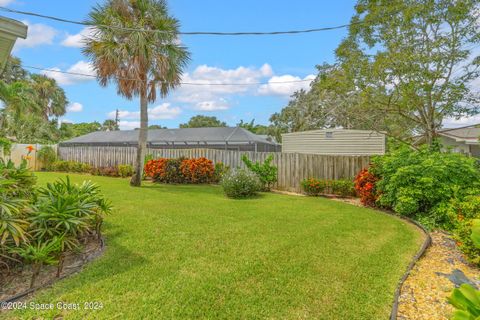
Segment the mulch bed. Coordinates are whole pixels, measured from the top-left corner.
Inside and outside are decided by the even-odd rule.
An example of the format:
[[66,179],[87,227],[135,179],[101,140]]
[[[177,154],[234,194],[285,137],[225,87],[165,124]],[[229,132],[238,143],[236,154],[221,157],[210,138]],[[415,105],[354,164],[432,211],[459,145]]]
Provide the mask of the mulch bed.
[[463,283],[468,283],[480,288],[480,270],[473,265],[468,263],[457,247],[454,240],[446,233],[437,231],[431,233],[432,243],[423,256],[416,264],[402,287],[399,304],[397,319],[402,320],[449,320],[454,309],[447,301],[453,289]]
[[35,290],[52,284],[56,281],[80,271],[85,264],[99,256],[104,252],[103,240],[92,238],[84,245],[83,253],[69,254],[65,257],[63,269],[59,278],[56,277],[57,273],[57,266],[44,266],[36,280],[34,290],[30,290],[30,283],[32,272],[31,268],[27,266],[22,269],[10,270],[10,272],[4,272],[0,274],[0,301],[7,301],[18,296],[18,301],[24,298],[24,293],[31,294]]

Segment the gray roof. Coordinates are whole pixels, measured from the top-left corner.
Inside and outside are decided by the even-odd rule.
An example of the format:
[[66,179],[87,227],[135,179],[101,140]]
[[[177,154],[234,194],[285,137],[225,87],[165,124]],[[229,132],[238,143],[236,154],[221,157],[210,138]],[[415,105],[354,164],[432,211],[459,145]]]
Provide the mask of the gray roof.
[[[169,129],[152,129],[148,130],[148,135],[147,142],[152,145],[187,144],[206,144],[211,145],[220,144],[222,145],[226,143],[235,144],[263,143],[265,144],[276,145],[276,143],[269,141],[263,137],[252,133],[244,128],[236,127],[209,127],[205,128],[191,128]],[[97,131],[62,142],[61,145],[137,145],[139,130],[129,130],[127,131]]]
[[439,134],[457,137],[459,138],[472,139],[478,139],[480,136],[480,127],[476,125],[472,125],[474,126],[462,127],[458,128],[444,129],[439,131]]

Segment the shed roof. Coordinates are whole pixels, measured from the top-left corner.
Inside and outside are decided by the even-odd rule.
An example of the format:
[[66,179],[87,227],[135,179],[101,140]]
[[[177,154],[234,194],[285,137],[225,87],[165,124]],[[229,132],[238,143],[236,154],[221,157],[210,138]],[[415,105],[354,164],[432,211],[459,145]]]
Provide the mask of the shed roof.
[[473,125],[469,126],[455,128],[449,128],[438,131],[438,135],[451,138],[458,142],[464,142],[468,144],[479,144],[480,132],[480,125]]
[[[208,127],[204,128],[191,128],[169,129],[152,129],[148,130],[148,134],[147,143],[154,145],[163,145],[179,143],[186,144],[223,144],[227,143],[236,144],[261,143],[275,145],[277,144],[270,141],[243,128],[237,127]],[[128,130],[126,131],[100,131],[94,132],[62,142],[61,145],[118,145],[122,144],[137,145],[139,130]]]

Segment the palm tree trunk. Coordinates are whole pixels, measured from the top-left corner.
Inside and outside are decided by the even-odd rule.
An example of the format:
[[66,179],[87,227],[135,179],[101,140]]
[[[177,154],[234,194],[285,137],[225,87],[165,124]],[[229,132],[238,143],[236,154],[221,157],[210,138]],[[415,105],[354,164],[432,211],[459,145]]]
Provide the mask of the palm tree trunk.
[[138,143],[137,150],[137,154],[135,168],[135,173],[132,177],[130,184],[132,186],[141,186],[141,183],[143,174],[144,160],[146,151],[148,120],[148,105],[147,96],[146,81],[144,87],[141,91],[140,98],[140,126]]

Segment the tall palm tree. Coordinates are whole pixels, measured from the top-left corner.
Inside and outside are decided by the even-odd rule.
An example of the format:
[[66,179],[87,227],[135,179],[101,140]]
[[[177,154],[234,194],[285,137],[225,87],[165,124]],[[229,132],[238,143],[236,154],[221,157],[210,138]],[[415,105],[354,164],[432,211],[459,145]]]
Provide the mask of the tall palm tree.
[[35,91],[37,103],[38,103],[42,110],[41,111],[43,116],[47,121],[50,116],[58,117],[66,114],[66,106],[68,103],[64,90],[58,86],[55,80],[44,75],[32,74],[31,77],[33,90]]
[[140,96],[140,126],[136,162],[136,172],[131,181],[131,185],[140,187],[141,183],[146,146],[148,122],[148,103],[157,100],[157,89],[161,97],[165,97],[169,91],[179,85],[182,73],[189,59],[189,54],[185,47],[181,46],[178,41],[179,22],[169,15],[165,1],[159,0],[107,0],[104,5],[100,5],[91,10],[89,22],[95,26],[91,35],[85,39],[84,53],[89,57],[97,74],[97,79],[102,86],[106,86],[110,81],[116,83],[118,93],[129,99]]

